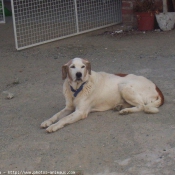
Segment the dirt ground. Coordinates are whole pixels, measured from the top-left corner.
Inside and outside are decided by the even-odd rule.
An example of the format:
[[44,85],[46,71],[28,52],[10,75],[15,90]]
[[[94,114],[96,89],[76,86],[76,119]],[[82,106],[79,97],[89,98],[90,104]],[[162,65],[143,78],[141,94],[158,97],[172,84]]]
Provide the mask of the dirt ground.
[[[106,31],[114,31],[113,27],[66,39],[20,51],[15,50],[12,21],[8,19],[7,24],[0,24],[0,173],[15,174],[23,174],[27,172],[42,174],[49,174],[53,171],[58,174],[65,173],[81,175],[175,175],[175,30],[168,32],[131,32],[113,35]],[[145,76],[155,82],[165,95],[165,103],[160,109],[159,114],[144,114],[143,112],[120,116],[118,112],[110,111],[93,113],[89,114],[89,117],[74,124],[67,126],[60,130],[49,135],[45,130],[40,128],[40,124],[64,107],[65,101],[62,92],[61,68],[63,64],[75,57],[87,58],[91,62],[93,71],[105,71],[111,73],[132,73]],[[4,90],[14,94],[14,98],[7,100]]]

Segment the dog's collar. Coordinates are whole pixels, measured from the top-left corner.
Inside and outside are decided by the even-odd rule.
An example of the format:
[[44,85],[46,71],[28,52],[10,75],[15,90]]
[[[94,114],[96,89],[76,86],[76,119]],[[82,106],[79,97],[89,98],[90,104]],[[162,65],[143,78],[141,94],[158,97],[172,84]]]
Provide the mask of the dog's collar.
[[74,97],[75,97],[82,91],[83,87],[86,83],[85,81],[84,83],[82,83],[80,87],[76,90],[70,85],[71,91],[74,92]]

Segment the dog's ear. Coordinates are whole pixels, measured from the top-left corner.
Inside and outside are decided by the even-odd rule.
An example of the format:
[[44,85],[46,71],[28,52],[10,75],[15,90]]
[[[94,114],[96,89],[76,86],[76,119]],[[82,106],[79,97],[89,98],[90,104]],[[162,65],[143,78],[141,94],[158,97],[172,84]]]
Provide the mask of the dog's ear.
[[65,80],[67,77],[68,69],[68,65],[66,64],[62,66],[62,80]]
[[88,62],[86,64],[87,69],[89,74],[91,75],[91,64],[92,63]]
[[88,72],[91,76],[91,64],[88,60],[84,59],[83,58],[83,62],[86,66]]
[[67,74],[68,76],[71,80],[71,78],[69,74],[69,67],[72,63],[72,60],[70,60],[70,61],[62,66],[62,80],[65,80],[67,78]]

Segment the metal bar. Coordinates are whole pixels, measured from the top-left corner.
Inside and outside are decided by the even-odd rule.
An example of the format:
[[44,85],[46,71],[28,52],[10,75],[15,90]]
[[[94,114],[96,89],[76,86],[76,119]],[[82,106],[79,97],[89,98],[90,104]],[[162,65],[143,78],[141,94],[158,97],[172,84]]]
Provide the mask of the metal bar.
[[77,32],[78,34],[79,32],[79,25],[78,18],[77,5],[77,0],[74,0],[75,8],[76,24]]
[[17,50],[21,50],[37,46],[44,44],[45,44],[56,41],[70,37],[76,36],[82,34],[90,32],[101,29],[107,27],[109,27],[120,23],[112,23],[114,24],[110,24],[105,26],[103,26],[91,29],[77,33],[68,35],[61,37],[53,39],[48,41],[43,41],[45,42],[38,43],[23,47],[17,48]]
[[2,10],[1,8],[0,11],[0,17],[2,14],[2,20],[1,18],[0,23],[5,23],[6,22],[5,19],[4,4],[3,0],[1,0],[2,7],[1,5]]
[[17,36],[16,27],[15,15],[14,8],[14,2],[15,1],[11,0],[11,4],[12,14],[13,24],[14,34],[15,42],[15,46],[17,50],[19,49],[18,44]]

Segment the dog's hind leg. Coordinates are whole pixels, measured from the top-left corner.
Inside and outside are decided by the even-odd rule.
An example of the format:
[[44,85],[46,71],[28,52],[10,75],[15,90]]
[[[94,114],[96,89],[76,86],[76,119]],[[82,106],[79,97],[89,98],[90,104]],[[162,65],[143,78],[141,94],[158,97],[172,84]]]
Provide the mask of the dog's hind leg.
[[159,112],[159,109],[156,107],[151,106],[147,105],[145,105],[144,108],[144,112],[148,114],[154,114]]
[[138,106],[140,105],[134,107],[128,108],[126,108],[119,111],[119,114],[124,115],[129,113],[140,112],[138,111],[143,111],[144,107],[142,105]]
[[132,106],[133,107],[128,108],[128,107],[123,109],[119,111],[119,114],[123,114],[123,115],[125,114],[137,112],[145,110],[144,109],[144,103],[140,94],[134,90],[134,89],[131,84],[120,84],[119,86],[122,97],[126,102]]

